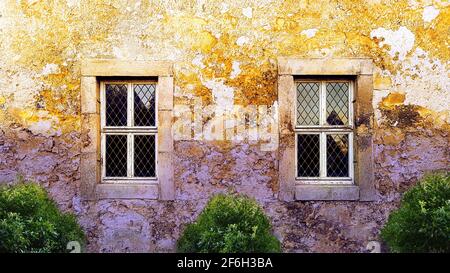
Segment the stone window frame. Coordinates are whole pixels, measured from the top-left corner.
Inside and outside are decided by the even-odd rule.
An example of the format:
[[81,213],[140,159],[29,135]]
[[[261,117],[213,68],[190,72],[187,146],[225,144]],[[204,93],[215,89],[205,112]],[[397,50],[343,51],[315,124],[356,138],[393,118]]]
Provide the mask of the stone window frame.
[[[280,141],[279,150],[279,199],[284,201],[303,200],[325,200],[374,201],[376,197],[374,185],[373,158],[373,118],[374,114],[372,102],[373,94],[373,61],[369,58],[298,58],[280,57],[278,61],[278,78],[277,85],[279,109],[279,137]],[[345,77],[354,80],[354,138],[353,142],[354,160],[354,185],[330,184],[296,184],[296,167],[295,138],[296,108],[295,81],[297,77],[319,78],[334,77]]]
[[[80,190],[82,199],[87,200],[112,199],[148,199],[175,200],[175,191],[173,163],[173,132],[172,128],[173,114],[173,91],[174,87],[173,70],[173,63],[164,61],[145,61],[102,59],[84,59],[81,65],[81,126],[82,138],[80,166]],[[119,79],[147,79],[152,78],[157,80],[156,92],[158,97],[157,108],[158,129],[157,148],[157,176],[156,183],[101,183],[101,162],[100,109],[100,83],[105,79]]]

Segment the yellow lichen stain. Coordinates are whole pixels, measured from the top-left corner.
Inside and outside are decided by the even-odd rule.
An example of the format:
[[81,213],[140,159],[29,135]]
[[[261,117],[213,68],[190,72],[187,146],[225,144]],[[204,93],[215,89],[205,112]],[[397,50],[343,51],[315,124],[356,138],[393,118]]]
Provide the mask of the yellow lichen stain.
[[224,33],[217,42],[214,47],[209,54],[205,55],[205,56],[203,61],[206,67],[201,70],[201,74],[205,80],[208,79],[223,79],[228,77],[231,71],[233,57],[227,54],[231,53],[226,49],[232,48],[234,41],[228,33]]
[[386,76],[382,76],[378,74],[375,74],[374,77],[373,81],[373,85],[374,89],[382,90],[389,89],[390,89],[392,85],[392,81],[390,77]]
[[203,53],[207,53],[211,51],[213,47],[217,44],[217,40],[211,33],[206,31],[202,31],[196,36],[194,41],[192,45],[193,49],[197,49],[201,51]]
[[449,111],[436,112],[419,105],[404,104],[405,100],[405,93],[393,92],[383,99],[379,104],[379,108],[383,114],[385,118],[389,119],[389,124],[396,125],[400,122],[400,126],[405,125],[410,126],[416,124],[420,122],[430,124],[432,124],[436,127],[443,127],[447,123],[444,121],[448,119]]
[[427,24],[418,25],[414,31],[416,39],[417,46],[425,50],[433,57],[437,58],[441,60],[441,62],[446,62],[450,60],[449,42],[450,30],[450,6],[445,6],[439,7],[439,15],[434,20]]
[[176,79],[176,84],[192,90],[192,92],[196,97],[201,99],[203,104],[208,105],[212,103],[212,95],[210,90],[203,85],[199,77],[196,73],[191,72],[187,72],[185,73],[178,73]]
[[[423,120],[427,121],[428,123],[432,124],[436,127],[444,127],[446,126],[446,122],[449,118],[450,112],[450,110],[443,111],[437,112],[427,108],[420,106],[417,107],[417,112]],[[447,126],[448,128],[448,123]]]
[[225,14],[223,18],[225,19],[223,20],[233,28],[237,27],[238,21],[239,20],[235,17],[227,13],[228,14]]
[[403,93],[402,93],[395,92],[391,93],[380,102],[380,107],[383,108],[388,108],[386,109],[392,108],[396,106],[401,105],[404,103],[405,99],[405,94]]
[[[15,21],[11,43],[11,50],[17,54],[13,64],[26,71],[33,71],[39,74],[37,78],[51,88],[42,90],[35,99],[44,105],[49,117],[55,117],[61,130],[69,132],[79,129],[79,66],[77,52],[83,42],[87,45],[101,44],[108,36],[110,31],[114,28],[120,17],[119,10],[114,6],[103,1],[88,1],[83,4],[83,9],[69,8],[66,1],[26,1],[22,0],[15,4],[11,3],[10,8],[17,14],[23,14],[22,22]],[[15,122],[19,122],[25,126],[37,121],[36,109],[10,109],[11,118]],[[60,71],[53,74],[45,74],[39,77],[40,73],[47,64],[56,64]]]
[[266,63],[257,67],[253,65],[242,65],[240,70],[245,71],[235,79],[229,79],[226,81],[229,86],[233,86],[238,91],[235,95],[235,104],[246,106],[249,105],[272,105],[277,98],[275,81],[276,83],[276,72],[270,68],[270,64]]
[[401,129],[397,128],[393,128],[390,130],[385,131],[383,137],[382,135],[383,144],[388,145],[396,146],[400,144],[405,138],[405,133],[403,133]]
[[[42,82],[45,86],[34,100],[43,104],[49,116],[57,117],[60,126],[67,128],[79,128],[79,81],[80,59],[87,57],[113,58],[112,48],[135,38],[153,55],[142,55],[151,59],[169,58],[158,54],[166,48],[175,48],[173,55],[169,55],[182,69],[176,72],[175,83],[177,88],[202,99],[203,104],[213,104],[211,90],[204,86],[205,81],[213,80],[222,82],[234,90],[234,103],[242,105],[272,105],[277,96],[276,89],[277,66],[275,60],[280,56],[315,57],[371,57],[378,68],[392,75],[407,73],[401,70],[402,64],[394,61],[385,48],[380,47],[379,40],[370,38],[371,31],[380,27],[394,31],[403,25],[414,34],[415,42],[410,54],[419,47],[429,53],[429,57],[444,63],[449,60],[448,42],[450,19],[450,7],[439,3],[433,3],[441,12],[431,23],[424,23],[422,17],[423,3],[419,1],[418,7],[411,7],[409,0],[360,2],[351,0],[335,1],[299,1],[295,0],[275,1],[266,6],[248,5],[254,9],[252,19],[244,17],[240,9],[233,8],[221,14],[219,6],[223,1],[208,1],[201,8],[190,1],[167,4],[163,1],[144,1],[136,12],[129,11],[130,1],[106,1],[98,0],[84,1],[81,8],[69,7],[66,1],[30,1],[22,0],[8,2],[8,7],[14,12],[13,31],[9,35],[10,67],[36,73],[36,81]],[[380,109],[402,108],[406,94],[392,93],[379,104]],[[392,86],[392,78],[375,74],[374,88],[390,90]],[[31,113],[37,109],[15,109],[11,114],[26,123],[35,119]],[[46,64],[56,64],[61,69],[57,74],[39,75]],[[415,105],[414,110],[422,116],[444,115]],[[201,55],[204,66],[194,67],[191,60]],[[231,77],[235,61],[239,63],[240,74]],[[309,38],[300,32],[316,28],[316,33]],[[241,37],[248,37],[248,42],[242,45],[235,43]],[[187,103],[188,99],[175,98],[175,102]],[[0,96],[0,105],[5,104]],[[411,75],[412,80],[419,76]]]
[[51,113],[45,110],[37,110],[23,109],[12,107],[7,109],[7,115],[11,122],[18,124],[20,124],[25,127],[28,127],[37,122],[49,120],[53,123],[57,122],[56,127],[52,129],[60,130],[64,134],[69,133],[75,131],[79,131],[81,127],[80,120],[78,116],[73,116],[58,114]]
[[181,38],[176,42],[180,47],[189,48],[193,50],[203,52],[201,53],[206,53],[210,52],[217,42],[217,39],[209,31],[205,29],[208,25],[207,21],[201,18],[181,16],[172,16],[166,15],[163,20],[163,24],[170,26],[170,31]]
[[275,23],[273,29],[276,31],[295,32],[299,30],[299,25],[296,21],[289,18],[281,17],[277,18],[276,17]]
[[0,106],[3,106],[6,102],[6,98],[5,97],[0,95]]
[[27,109],[23,109],[12,107],[8,109],[8,113],[9,115],[13,120],[15,122],[22,124],[27,124],[31,123],[36,122],[40,119],[39,118],[36,114],[36,111],[34,111]]
[[59,127],[61,130],[62,134],[66,134],[75,131],[80,131],[81,129],[81,121],[78,116],[71,116],[63,115],[59,115],[55,117],[59,120]]

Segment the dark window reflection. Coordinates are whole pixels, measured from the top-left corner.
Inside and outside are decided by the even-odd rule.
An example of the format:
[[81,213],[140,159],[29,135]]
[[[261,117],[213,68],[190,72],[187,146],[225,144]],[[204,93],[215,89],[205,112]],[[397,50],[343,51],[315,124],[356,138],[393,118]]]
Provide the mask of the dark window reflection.
[[327,121],[328,125],[344,125],[348,124],[349,100],[349,82],[330,82],[326,84],[326,111]]
[[297,167],[298,177],[319,177],[320,173],[320,157],[319,138],[319,134],[297,134]]
[[127,85],[119,84],[107,84],[105,89],[106,95],[105,93],[106,99],[106,126],[127,126]]
[[155,126],[155,113],[156,109],[155,104],[155,84],[139,84],[134,86],[134,126]]
[[135,177],[155,177],[155,135],[134,135],[134,173]]
[[348,159],[349,161],[348,152],[349,148],[348,141],[348,135],[338,134],[334,135],[327,135],[327,177],[349,177],[349,164]]
[[127,177],[127,135],[106,135],[106,167],[105,165],[106,171],[106,177]]

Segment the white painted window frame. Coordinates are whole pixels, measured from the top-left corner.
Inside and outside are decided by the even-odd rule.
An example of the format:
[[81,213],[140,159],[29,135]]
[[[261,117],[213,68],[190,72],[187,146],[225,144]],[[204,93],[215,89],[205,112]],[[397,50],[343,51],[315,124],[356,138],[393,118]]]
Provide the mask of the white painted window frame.
[[[153,184],[157,183],[157,173],[158,151],[157,147],[158,139],[158,85],[157,81],[148,80],[144,81],[125,80],[123,81],[107,81],[100,81],[100,103],[101,113],[100,117],[101,123],[101,168],[102,170],[101,183],[148,183]],[[127,177],[106,177],[106,135],[127,135]],[[155,126],[133,126],[134,116],[134,86],[138,84],[155,84],[155,104],[154,108],[155,112]],[[127,85],[127,126],[106,126],[106,84],[120,84]],[[154,157],[155,161],[155,177],[134,177],[134,135],[155,135],[155,153]]]
[[[296,79],[294,83],[295,89],[296,90],[295,94],[297,97],[297,87],[300,82],[316,82],[320,84],[319,93],[319,125],[297,125],[298,105],[298,101],[296,96],[295,103],[296,124],[294,129],[295,135],[295,174],[296,184],[346,184],[350,185],[354,184],[354,147],[353,142],[354,120],[354,81],[338,79],[315,79]],[[348,135],[349,148],[349,177],[327,177],[326,174],[327,160],[326,137],[329,134],[339,134]],[[348,115],[348,125],[326,125],[326,97],[327,93],[326,88],[326,84],[331,82],[344,82],[349,84]],[[320,166],[320,177],[298,177],[298,158],[297,154],[298,148],[297,136],[301,134],[319,134]]]

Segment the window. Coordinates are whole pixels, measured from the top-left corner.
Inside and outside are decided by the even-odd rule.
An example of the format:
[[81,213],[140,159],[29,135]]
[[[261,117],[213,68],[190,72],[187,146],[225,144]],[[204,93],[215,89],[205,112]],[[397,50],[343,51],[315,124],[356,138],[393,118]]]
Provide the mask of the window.
[[297,200],[348,200],[371,201],[375,199],[372,146],[373,118],[372,93],[373,95],[373,65],[371,60],[366,58],[284,58],[278,58],[278,78],[279,128],[279,198],[284,201]]
[[311,184],[317,183],[330,184],[336,183],[343,184],[353,184],[353,82],[346,80],[302,80],[295,82],[296,88],[296,124],[295,128],[296,140],[296,178],[298,183]]
[[156,88],[156,82],[140,81],[142,82],[111,82],[105,81],[101,83],[101,111],[102,171],[102,182],[152,182],[156,181],[156,164],[157,150],[156,146],[158,133],[157,124],[157,114],[156,107],[157,103]]
[[80,166],[80,194],[83,200],[116,199],[150,199],[173,200],[175,196],[175,185],[173,177],[173,132],[172,128],[173,110],[173,78],[172,63],[163,61],[146,61],[103,59],[84,59],[81,66],[81,136],[82,140]]

